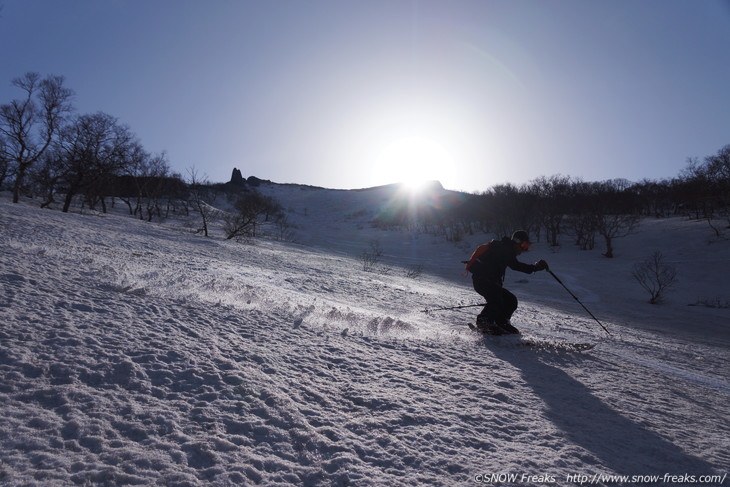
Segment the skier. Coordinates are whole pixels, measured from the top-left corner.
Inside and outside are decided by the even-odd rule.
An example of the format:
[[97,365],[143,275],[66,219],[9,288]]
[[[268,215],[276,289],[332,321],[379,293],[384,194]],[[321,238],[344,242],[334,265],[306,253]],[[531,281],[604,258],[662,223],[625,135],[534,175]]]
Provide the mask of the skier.
[[513,233],[511,238],[505,237],[500,240],[494,240],[477,248],[471,258],[467,263],[466,270],[472,273],[473,286],[476,292],[485,298],[487,302],[483,309],[476,319],[476,329],[484,333],[497,335],[510,334],[520,334],[519,330],[510,324],[510,319],[519,304],[515,295],[503,287],[504,276],[507,267],[528,274],[549,268],[547,264],[543,259],[533,264],[527,264],[517,260],[517,256],[529,250],[531,244],[527,232],[520,230]]

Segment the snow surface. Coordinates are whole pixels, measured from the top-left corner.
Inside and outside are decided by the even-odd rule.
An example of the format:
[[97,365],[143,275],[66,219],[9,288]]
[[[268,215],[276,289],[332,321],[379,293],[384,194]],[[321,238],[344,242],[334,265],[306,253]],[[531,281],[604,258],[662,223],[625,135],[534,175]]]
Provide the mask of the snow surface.
[[[518,339],[477,336],[466,328],[480,308],[424,313],[423,308],[479,303],[459,263],[491,235],[471,235],[456,244],[436,236],[373,228],[368,222],[396,190],[390,187],[348,192],[276,184],[262,190],[281,199],[293,225],[294,244],[263,239],[239,242],[194,234],[183,220],[147,224],[124,215],[121,204],[113,214],[41,210],[33,200],[11,205],[8,194],[0,195],[0,485],[15,486],[118,485],[213,486],[244,485],[364,486],[461,485],[577,485],[585,474],[598,485],[648,485],[649,478],[610,479],[593,475],[721,475],[701,485],[719,485],[730,468],[729,379],[730,309],[694,305],[703,300],[729,301],[730,240],[714,239],[707,224],[680,219],[646,220],[635,234],[616,241],[616,259],[574,249],[567,240],[557,252],[537,243],[521,260],[547,259],[554,271],[611,332],[610,338],[548,273],[527,275],[509,271],[506,285],[522,301],[513,321],[529,339],[541,341],[542,348],[520,348]],[[631,265],[659,249],[678,270],[680,281],[662,305],[647,305],[648,296],[630,277]],[[375,240],[385,253],[376,269],[366,272],[359,257]],[[599,343],[591,352],[569,352],[558,346],[563,341]],[[420,276],[406,277],[406,270],[423,265]],[[681,485],[671,478],[653,484]]]

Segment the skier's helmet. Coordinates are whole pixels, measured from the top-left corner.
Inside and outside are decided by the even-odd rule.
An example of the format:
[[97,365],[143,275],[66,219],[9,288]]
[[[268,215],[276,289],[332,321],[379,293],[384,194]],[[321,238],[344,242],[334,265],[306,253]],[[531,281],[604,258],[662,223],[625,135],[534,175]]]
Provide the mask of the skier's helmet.
[[518,230],[513,233],[512,237],[512,241],[520,245],[523,250],[528,250],[531,245],[531,240],[530,242],[529,236],[527,232],[523,230]]

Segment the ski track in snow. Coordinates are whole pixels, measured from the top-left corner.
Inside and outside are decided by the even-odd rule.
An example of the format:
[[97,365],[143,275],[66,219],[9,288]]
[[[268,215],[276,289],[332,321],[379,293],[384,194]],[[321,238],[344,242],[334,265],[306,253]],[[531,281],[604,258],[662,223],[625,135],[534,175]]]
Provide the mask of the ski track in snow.
[[[513,347],[469,332],[465,324],[477,310],[420,314],[425,302],[436,307],[473,302],[475,296],[465,284],[427,274],[414,281],[396,272],[363,272],[355,246],[330,252],[299,245],[260,241],[245,244],[194,235],[172,224],[145,223],[121,216],[68,214],[9,203],[4,195],[0,201],[0,412],[0,484],[13,486],[118,485],[343,485],[472,485],[475,475],[507,473],[554,476],[559,486],[572,474],[724,474],[730,468],[727,347],[695,343],[607,322],[615,336],[609,339],[578,312],[556,309],[525,299],[515,318],[527,337],[557,344],[563,341],[599,341],[597,348],[587,353]],[[452,252],[436,244],[421,236],[419,243],[435,255]],[[376,238],[394,234],[366,228],[363,233]]]

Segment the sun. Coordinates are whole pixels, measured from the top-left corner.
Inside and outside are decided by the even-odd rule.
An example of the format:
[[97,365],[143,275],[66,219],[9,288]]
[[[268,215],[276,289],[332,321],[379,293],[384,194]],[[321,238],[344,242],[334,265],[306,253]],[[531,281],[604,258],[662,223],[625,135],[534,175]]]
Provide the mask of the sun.
[[385,145],[376,160],[373,169],[380,180],[402,184],[407,188],[414,191],[423,187],[426,182],[442,179],[455,165],[452,157],[442,144],[431,138],[420,136],[407,136],[396,139]]

